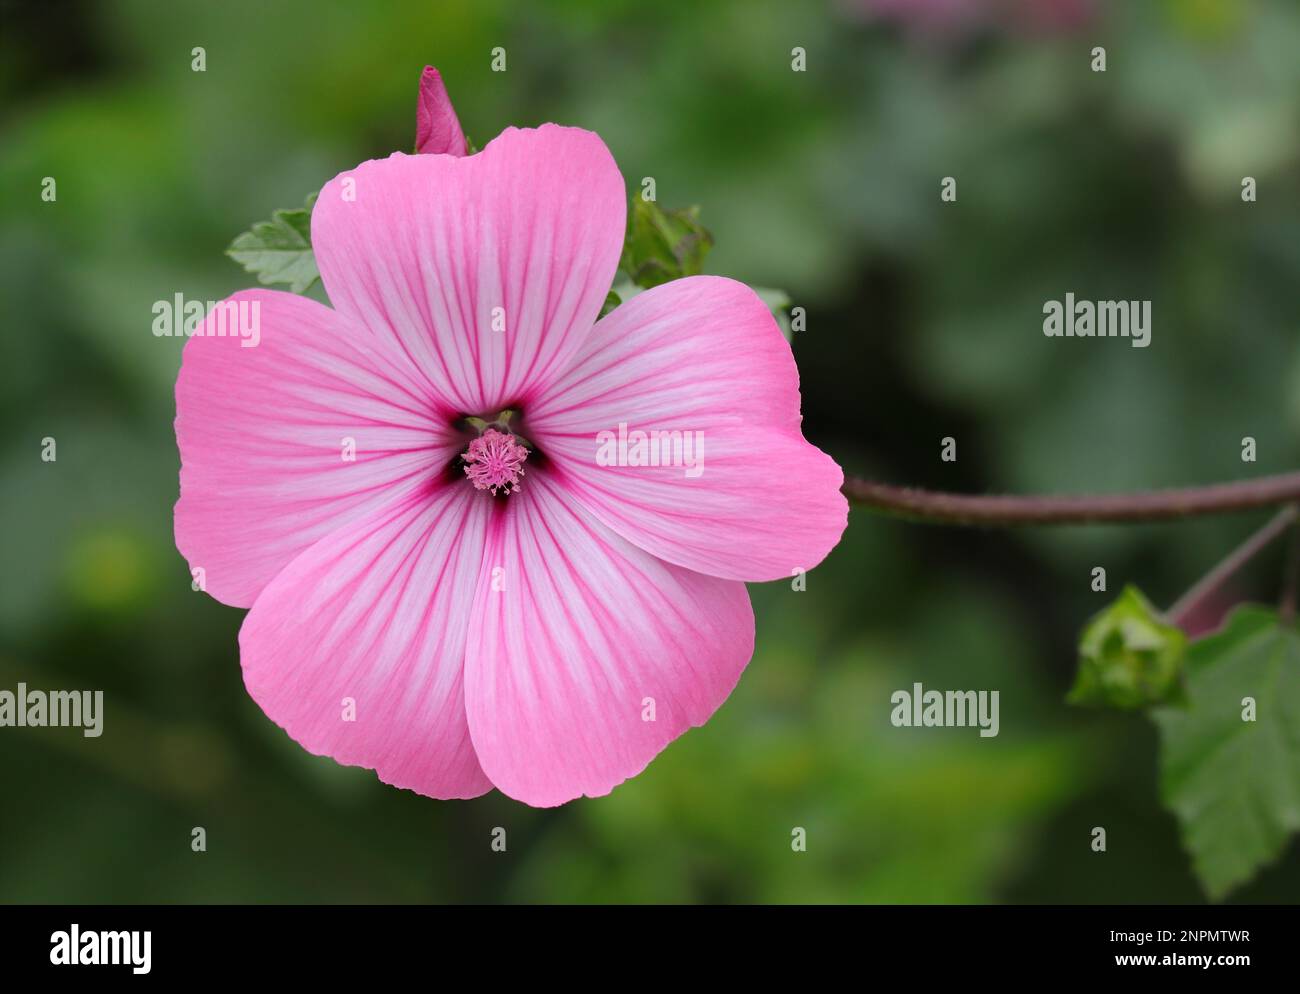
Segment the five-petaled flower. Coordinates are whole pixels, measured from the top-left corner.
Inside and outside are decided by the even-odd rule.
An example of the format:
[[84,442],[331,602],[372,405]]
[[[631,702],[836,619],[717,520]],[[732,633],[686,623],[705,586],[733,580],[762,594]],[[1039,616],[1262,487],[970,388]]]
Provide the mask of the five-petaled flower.
[[[309,751],[375,770],[384,781],[438,798],[474,797],[492,788],[539,807],[606,792],[640,771],[672,739],[707,720],[729,694],[753,652],[754,620],[744,582],[774,580],[821,561],[839,539],[847,518],[840,467],[802,437],[797,369],[790,350],[763,301],[741,283],[707,275],[682,279],[640,293],[597,321],[618,264],[626,220],[625,182],[596,134],[553,125],[505,132],[471,157],[439,81],[425,81],[447,112],[421,121],[421,145],[437,151],[365,162],[324,186],[312,214],[312,241],[331,308],[301,296],[255,288],[233,296],[261,303],[260,346],[241,349],[239,338],[197,334],[187,342],[176,390],[181,493],[175,516],[177,546],[223,603],[250,608],[239,637],[245,687],[266,713]],[[598,465],[596,435],[619,424],[702,432],[709,445],[707,470],[694,479],[667,465]],[[355,458],[341,458],[343,439],[355,441]]]

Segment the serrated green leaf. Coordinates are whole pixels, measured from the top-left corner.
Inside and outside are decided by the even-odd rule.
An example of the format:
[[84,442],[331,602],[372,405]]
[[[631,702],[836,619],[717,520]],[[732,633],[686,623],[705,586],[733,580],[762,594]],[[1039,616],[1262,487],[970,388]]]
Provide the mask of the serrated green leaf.
[[312,208],[317,196],[314,192],[307,197],[303,208],[274,210],[270,220],[255,223],[252,228],[236,237],[225,252],[265,285],[287,284],[292,292],[304,293],[319,277],[311,244],[310,220]]
[[1135,709],[1163,703],[1176,703],[1185,700],[1182,677],[1187,641],[1185,634],[1175,626],[1168,624],[1136,587],[1127,586],[1116,600],[1088,623],[1080,637],[1078,670],[1075,683],[1066,700],[1073,704]]
[[678,278],[702,273],[704,260],[713,244],[712,234],[699,222],[699,207],[665,211],[655,203],[638,196],[633,198],[624,250],[620,267],[636,285],[647,289]]
[[[1219,899],[1281,854],[1291,833],[1300,829],[1300,637],[1293,626],[1281,624],[1274,612],[1254,605],[1237,609],[1220,632],[1193,644],[1187,656],[1188,709],[1160,709],[1152,713],[1161,735],[1160,764],[1162,801],[1179,819],[1184,846],[1192,855],[1194,870],[1211,899]],[[1254,720],[1247,720],[1246,697],[1254,700]]]

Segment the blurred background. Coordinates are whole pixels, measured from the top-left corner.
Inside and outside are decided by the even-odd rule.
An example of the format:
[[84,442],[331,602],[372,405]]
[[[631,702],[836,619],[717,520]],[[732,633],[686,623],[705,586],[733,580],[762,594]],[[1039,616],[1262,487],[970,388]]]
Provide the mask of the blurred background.
[[[0,547],[0,687],[104,689],[105,735],[89,740],[74,729],[0,729],[0,900],[8,902],[418,902],[422,901],[1143,902],[1203,899],[1156,788],[1156,733],[1147,718],[1067,708],[1077,630],[1130,579],[1166,606],[1268,513],[1159,526],[979,532],[926,527],[854,510],[843,542],[797,594],[785,583],[752,586],[759,647],[724,708],[608,797],[535,811],[495,793],[470,802],[433,802],[301,750],[244,693],[236,649],[242,613],[195,592],[171,534],[177,479],[173,390],[182,340],[153,336],[151,304],[177,294],[213,301],[253,281],[222,253],[234,235],[362,160],[413,146],[417,79],[426,62],[440,67],[465,130],[480,146],[507,124],[570,123],[600,132],[632,188],[653,175],[663,207],[699,204],[717,242],[708,270],[787,291],[808,316],[793,345],[802,373],[806,435],[855,474],[960,491],[1110,491],[1208,482],[1295,468],[1300,417],[1300,357],[1295,288],[1300,265],[1300,6],[1285,0],[817,0],[458,2],[0,2]],[[912,685],[1000,690],[1001,734],[892,728],[888,696]],[[1153,344],[1044,338],[1041,305],[1069,290],[1086,299],[1152,299]],[[1293,900],[1300,891],[1300,852],[1296,846],[1233,900]],[[1240,580],[1232,597],[1276,600],[1280,563],[1265,555]],[[1107,567],[1110,593],[1090,590],[1093,566]],[[957,463],[939,461],[941,437],[958,439]],[[958,178],[957,203],[939,201],[942,177]],[[208,852],[191,853],[191,827],[207,828]],[[791,853],[791,827],[807,828],[808,852]],[[1258,439],[1258,463],[1242,465],[1244,435]],[[508,829],[508,853],[489,850],[493,827]],[[1104,857],[1088,847],[1096,825],[1109,831]],[[1090,71],[1092,46],[1106,46],[1107,72]],[[489,71],[493,46],[508,50],[508,71]],[[1258,203],[1241,202],[1242,177],[1257,179]],[[57,438],[58,462],[41,462],[43,437]],[[792,47],[807,49],[807,72],[791,72]],[[57,203],[40,200],[44,176],[57,178]],[[192,47],[206,48],[207,72],[191,72]]]

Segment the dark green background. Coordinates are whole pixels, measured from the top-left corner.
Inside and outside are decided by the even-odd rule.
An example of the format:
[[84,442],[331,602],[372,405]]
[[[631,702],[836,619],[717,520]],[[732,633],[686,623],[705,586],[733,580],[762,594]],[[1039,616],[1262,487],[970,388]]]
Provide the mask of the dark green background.
[[[67,729],[0,729],[0,901],[1194,901],[1201,895],[1156,789],[1156,735],[1147,719],[1065,707],[1077,630],[1108,598],[1088,588],[1095,564],[1166,605],[1257,523],[1258,514],[1153,527],[960,532],[853,512],[844,541],[797,594],[781,583],[753,587],[759,647],[739,687],[711,723],[686,735],[612,796],[539,812],[494,793],[472,802],[433,802],[304,752],[261,713],[243,690],[235,640],[243,613],[196,593],[171,537],[178,468],[172,391],[182,342],[150,334],[154,300],[217,299],[251,282],[222,252],[235,234],[362,160],[412,146],[416,82],[426,62],[441,68],[465,129],[480,146],[504,126],[553,120],[599,131],[631,186],[652,175],[663,206],[700,205],[717,241],[709,271],[787,289],[809,317],[794,346],[802,372],[806,434],[854,473],[962,491],[1127,490],[1278,472],[1296,465],[1300,377],[1295,286],[1300,264],[1300,7],[1290,2],[1099,2],[1081,27],[1043,32],[1004,17],[978,30],[920,31],[863,17],[872,2],[343,3],[0,3],[0,523],[0,687],[103,688],[108,702],[102,739]],[[1071,290],[1081,297],[1153,300],[1154,344],[1043,338],[1041,304]],[[888,695],[911,684],[1001,691],[1001,734],[892,728]],[[1288,900],[1299,892],[1296,846],[1235,899]],[[1279,563],[1265,556],[1234,594],[1274,600]],[[1240,202],[1241,176],[1258,178],[1259,203]],[[1108,72],[1088,70],[1094,44],[1108,47]],[[1242,436],[1258,439],[1258,464],[1241,464]],[[939,461],[942,436],[958,438],[958,462]],[[945,175],[958,177],[958,203],[939,202]],[[490,852],[492,827],[508,829],[508,853]],[[39,460],[42,437],[58,439],[58,463]],[[807,828],[808,852],[791,853],[791,827]],[[57,203],[40,201],[41,177],[58,179]],[[1109,830],[1104,856],[1088,848],[1095,825]],[[190,852],[194,825],[207,827],[208,852]],[[508,72],[489,71],[495,45],[508,49]],[[794,45],[808,50],[808,72],[790,72]],[[193,46],[207,48],[207,72],[190,71]]]

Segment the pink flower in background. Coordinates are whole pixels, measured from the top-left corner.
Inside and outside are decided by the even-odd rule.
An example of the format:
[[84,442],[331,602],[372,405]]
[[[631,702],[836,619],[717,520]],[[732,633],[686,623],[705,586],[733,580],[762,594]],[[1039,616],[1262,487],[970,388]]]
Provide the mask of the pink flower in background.
[[[744,581],[776,580],[819,563],[840,538],[847,515],[839,466],[802,438],[798,376],[791,352],[767,308],[748,286],[720,277],[691,277],[642,292],[597,321],[621,254],[626,216],[625,186],[611,154],[595,134],[571,128],[508,129],[474,156],[460,157],[465,141],[435,72],[422,80],[419,144],[451,152],[367,161],[325,185],[313,210],[311,240],[332,308],[289,293],[254,289],[232,296],[261,302],[260,343],[200,334],[188,340],[176,389],[181,491],[175,515],[177,545],[217,600],[250,609],[238,638],[246,688],[264,711],[309,751],[374,769],[384,781],[438,798],[473,797],[492,788],[541,807],[607,791],[640,771],[671,739],[706,720],[727,697],[753,652],[754,622]],[[700,433],[699,468],[598,462],[597,435],[620,427]]]

